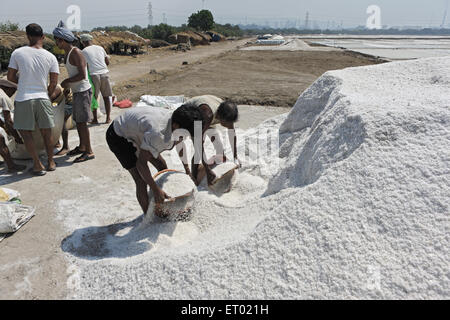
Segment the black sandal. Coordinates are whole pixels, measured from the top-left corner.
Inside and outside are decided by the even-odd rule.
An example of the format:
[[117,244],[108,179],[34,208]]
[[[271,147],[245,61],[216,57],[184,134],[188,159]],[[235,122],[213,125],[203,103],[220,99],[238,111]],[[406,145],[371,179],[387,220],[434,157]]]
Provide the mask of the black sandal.
[[81,154],[85,153],[83,152],[85,151],[81,151],[79,148],[79,146],[77,146],[77,147],[67,153],[68,156],[73,156]]
[[87,153],[83,153],[80,157],[77,158],[72,162],[77,163],[84,162],[90,160],[95,159],[95,155],[91,154],[93,155],[88,155]]

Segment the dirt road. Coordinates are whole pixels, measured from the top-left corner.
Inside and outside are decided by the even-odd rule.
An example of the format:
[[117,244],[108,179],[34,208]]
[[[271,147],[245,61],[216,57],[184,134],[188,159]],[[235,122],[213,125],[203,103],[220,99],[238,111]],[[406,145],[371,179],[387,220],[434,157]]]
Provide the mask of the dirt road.
[[191,97],[196,95],[211,94],[230,99],[239,104],[292,107],[301,92],[310,86],[320,75],[329,70],[380,63],[379,61],[341,50],[327,51],[242,51],[234,50],[224,52],[184,66],[179,65],[169,70],[143,76],[137,79],[115,84],[114,91],[119,99],[128,98],[134,101],[138,101],[140,96],[147,94],[156,95],[183,95]]

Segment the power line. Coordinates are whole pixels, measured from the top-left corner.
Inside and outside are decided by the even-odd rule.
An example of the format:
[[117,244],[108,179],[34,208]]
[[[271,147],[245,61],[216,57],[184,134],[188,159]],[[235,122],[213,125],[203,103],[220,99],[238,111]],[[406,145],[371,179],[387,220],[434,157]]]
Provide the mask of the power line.
[[153,24],[153,11],[152,4],[150,1],[148,4],[148,21],[150,26],[154,25]]

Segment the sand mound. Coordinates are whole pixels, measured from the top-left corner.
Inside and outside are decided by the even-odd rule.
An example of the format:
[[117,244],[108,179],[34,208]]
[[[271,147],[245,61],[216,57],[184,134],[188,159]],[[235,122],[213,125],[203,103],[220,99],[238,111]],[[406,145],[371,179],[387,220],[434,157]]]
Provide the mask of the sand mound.
[[[450,58],[437,58],[328,72],[303,93],[290,113],[265,122],[259,128],[279,128],[280,154],[268,158],[258,167],[244,163],[234,187],[230,193],[219,196],[202,189],[198,191],[191,221],[184,223],[156,223],[144,230],[130,230],[130,224],[107,226],[97,233],[75,228],[73,219],[64,223],[74,232],[62,244],[72,262],[80,268],[80,285],[77,298],[225,299],[378,298],[450,298],[448,233],[450,197],[450,107],[449,77]],[[120,219],[132,220],[129,210],[118,210],[112,218],[108,208],[98,208],[84,224],[102,221],[103,225]],[[279,161],[279,169],[263,173],[266,165]],[[253,136],[257,130],[248,130],[246,137]],[[60,203],[61,211],[68,210],[67,204]],[[115,236],[103,235],[111,228]]]

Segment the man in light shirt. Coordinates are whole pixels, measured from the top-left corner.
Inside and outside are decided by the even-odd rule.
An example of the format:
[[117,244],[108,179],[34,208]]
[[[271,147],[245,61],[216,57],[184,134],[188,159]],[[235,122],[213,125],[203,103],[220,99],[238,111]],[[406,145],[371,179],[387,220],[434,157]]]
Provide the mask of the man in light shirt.
[[[88,34],[82,34],[80,38],[83,45],[85,47],[82,52],[88,63],[88,68],[94,87],[94,94],[97,101],[100,91],[104,101],[106,112],[106,123],[110,123],[111,103],[110,97],[112,97],[112,90],[110,82],[108,66],[110,62],[109,57],[103,47],[92,44],[93,37]],[[93,110],[94,119],[93,119],[92,123],[98,123],[97,116],[97,110]]]
[[[115,155],[124,169],[128,170],[136,184],[136,193],[137,199],[144,213],[148,211],[149,203],[148,186],[153,193],[157,212],[161,204],[170,197],[155,183],[148,165],[149,162],[159,171],[167,169],[167,165],[161,154],[164,150],[169,150],[182,141],[173,131],[184,128],[194,140],[195,122],[199,121],[201,127],[203,119],[199,109],[192,106],[182,106],[173,112],[164,108],[135,107],[128,110],[115,119],[109,127],[106,133],[106,138],[109,148]],[[183,157],[183,149],[177,150],[186,172],[192,178],[188,163]]]
[[[27,150],[32,158],[34,163],[32,173],[39,176],[45,175],[47,171],[53,171],[57,168],[53,158],[53,150],[54,144],[52,137],[51,130],[54,126],[53,108],[49,98],[52,94],[57,85],[59,70],[59,65],[55,56],[43,48],[44,35],[42,29],[39,25],[33,23],[28,25],[26,29],[29,45],[16,49],[12,54],[10,60],[7,78],[10,81],[18,84],[18,89],[15,101],[15,107],[14,128],[18,130],[23,139]],[[34,144],[32,134],[36,127],[36,123],[41,133],[46,147],[48,160],[46,169],[41,162]],[[48,78],[50,75],[50,82],[48,85]]]

